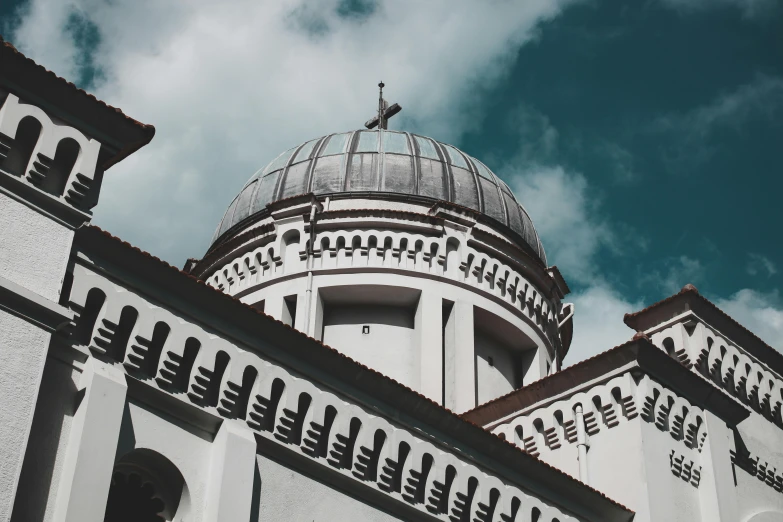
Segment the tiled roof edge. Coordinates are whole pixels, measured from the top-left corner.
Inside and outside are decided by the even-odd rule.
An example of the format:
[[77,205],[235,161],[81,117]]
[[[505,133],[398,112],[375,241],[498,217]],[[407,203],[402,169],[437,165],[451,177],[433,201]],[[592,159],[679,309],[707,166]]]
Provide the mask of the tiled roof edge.
[[212,292],[215,297],[232,303],[258,315],[260,319],[265,320],[279,328],[283,328],[291,333],[306,339],[315,347],[328,351],[348,363],[369,373],[373,378],[378,379],[392,385],[404,393],[414,395],[417,399],[466,426],[477,436],[488,437],[507,448],[511,448],[528,459],[531,465],[540,466],[554,473],[564,480],[570,482],[587,492],[598,496],[617,508],[633,515],[634,511],[614,500],[598,490],[578,480],[559,469],[537,458],[515,445],[485,430],[480,426],[468,420],[395,380],[354,360],[331,347],[305,334],[245,303],[208,285],[204,282],[156,257],[93,225],[88,225],[78,230],[83,234],[93,233],[115,242],[123,247],[143,256],[165,268],[171,271],[173,276],[186,278],[192,284],[196,284]]

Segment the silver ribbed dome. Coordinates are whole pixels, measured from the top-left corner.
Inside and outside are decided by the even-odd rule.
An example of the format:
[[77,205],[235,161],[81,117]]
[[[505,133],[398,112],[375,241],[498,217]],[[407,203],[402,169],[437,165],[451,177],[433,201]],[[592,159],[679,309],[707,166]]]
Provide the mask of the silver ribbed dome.
[[405,194],[433,200],[446,201],[481,212],[517,232],[545,264],[545,253],[530,219],[507,185],[482,163],[452,146],[424,137],[408,133],[384,130],[362,130],[331,135],[312,140],[284,152],[251,177],[229,207],[215,233],[213,243],[236,224],[261,211],[270,203],[311,192],[317,195],[356,193],[382,193]]

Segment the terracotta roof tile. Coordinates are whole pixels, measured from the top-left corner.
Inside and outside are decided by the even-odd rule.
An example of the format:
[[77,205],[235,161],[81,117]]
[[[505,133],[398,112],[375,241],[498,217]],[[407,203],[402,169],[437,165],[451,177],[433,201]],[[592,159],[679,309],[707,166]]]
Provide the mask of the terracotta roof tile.
[[383,374],[356,361],[335,349],[307,335],[247,304],[207,284],[203,281],[158,258],[93,225],[87,225],[82,230],[92,230],[123,245],[128,248],[154,261],[167,268],[180,277],[185,277],[194,283],[212,290],[216,298],[222,299],[233,302],[253,312],[263,319],[284,327],[295,334],[308,339],[314,347],[327,350],[342,359],[365,370],[378,379],[389,382],[435,407],[483,434],[490,436],[524,455],[537,465],[547,468],[579,486],[605,499],[612,504],[630,513],[635,513],[630,509],[609,497],[602,492],[582,482],[568,474],[528,453],[523,449],[486,430],[482,427],[464,418],[416,391]]
[[611,372],[635,363],[638,368],[662,384],[686,395],[691,400],[703,407],[707,407],[730,423],[738,423],[750,413],[741,403],[697,374],[653,344],[646,335],[637,333],[632,340],[601,353],[486,403],[462,414],[463,418],[485,426],[551,398],[570,391],[586,382],[601,378]]
[[130,122],[148,131],[154,132],[154,126],[142,123],[126,115],[118,108],[112,106],[98,99],[93,95],[78,87],[64,78],[58,76],[53,72],[47,69],[22,53],[13,45],[7,41],[0,34],[0,45],[36,67],[47,74],[54,80],[89,99],[99,105],[120,115]]
[[624,324],[635,330],[646,330],[664,321],[659,317],[653,318],[651,313],[664,309],[668,306],[673,308],[673,315],[665,321],[687,310],[692,310],[712,326],[719,329],[721,334],[725,335],[733,342],[773,367],[778,373],[783,374],[783,354],[768,344],[709,300],[702,296],[694,285],[688,283],[677,293],[651,305],[637,312],[624,314]]
[[520,388],[514,390],[506,394],[481,404],[470,410],[461,414],[463,418],[475,415],[475,412],[488,409],[494,406],[507,401],[511,398],[534,393],[539,390],[543,390],[551,380],[558,379],[562,379],[566,375],[578,372],[582,368],[590,365],[597,360],[606,357],[610,354],[617,352],[628,346],[636,343],[637,339],[633,339],[591,357],[583,360],[562,370],[541,378]]

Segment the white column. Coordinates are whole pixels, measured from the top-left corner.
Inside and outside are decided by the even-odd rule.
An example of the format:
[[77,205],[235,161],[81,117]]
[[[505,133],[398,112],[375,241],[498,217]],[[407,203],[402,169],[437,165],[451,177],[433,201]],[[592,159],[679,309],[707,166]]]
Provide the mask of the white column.
[[443,321],[442,300],[440,296],[424,290],[420,297],[415,319],[415,328],[419,341],[420,365],[420,393],[439,404],[443,404]]
[[91,358],[86,362],[79,386],[86,391],[73,419],[56,501],[53,520],[57,522],[103,522],[127,393],[127,385],[123,374],[119,369]]
[[704,417],[707,435],[701,454],[701,476],[699,487],[701,518],[703,522],[734,522],[738,520],[736,489],[734,485],[730,452],[733,445],[733,434],[731,430],[722,420],[710,412],[705,410]]
[[306,292],[302,294],[297,294],[296,310],[295,315],[295,319],[293,327],[298,330],[309,335],[308,331],[308,315],[310,311],[308,308],[308,295],[311,292]]
[[264,313],[278,320],[284,321],[284,309],[285,305],[283,296],[277,293],[270,292],[265,296]]
[[0,412],[0,474],[0,520],[10,520],[15,496],[34,415],[41,379],[51,335],[42,329],[27,323],[23,319],[7,314],[0,309],[0,371],[0,397],[4,398]]
[[473,305],[467,302],[457,301],[454,305],[450,321],[453,334],[453,353],[454,359],[453,366],[454,370],[453,383],[453,410],[458,413],[462,413],[476,407],[476,359],[474,341],[474,316]]
[[547,362],[546,347],[542,346],[530,350],[524,357],[524,362],[525,368],[523,378],[523,385],[527,385],[540,379],[547,376],[547,370],[546,366]]
[[249,520],[251,509],[253,485],[256,462],[256,440],[251,430],[241,423],[224,420],[212,445],[212,461],[208,485],[204,522],[232,522]]

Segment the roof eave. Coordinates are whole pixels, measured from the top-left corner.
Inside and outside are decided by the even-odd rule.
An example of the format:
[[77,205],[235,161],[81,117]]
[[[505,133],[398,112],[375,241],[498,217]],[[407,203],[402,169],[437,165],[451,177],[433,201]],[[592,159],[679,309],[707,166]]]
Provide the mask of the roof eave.
[[783,354],[769,345],[722,310],[713,303],[701,295],[693,285],[686,285],[681,291],[638,312],[626,314],[624,318],[624,323],[633,330],[646,332],[688,311],[692,312],[712,327],[716,328],[720,333],[777,372],[783,375]]
[[110,106],[28,58],[0,36],[0,86],[19,96],[22,100],[40,107],[50,114],[60,119],[100,141],[110,152],[100,165],[101,169],[105,170],[139,149],[151,141],[155,133],[155,127],[137,121],[124,114],[117,108]]
[[[93,226],[86,226],[77,231],[75,242],[76,248],[90,252],[137,278],[141,277],[158,291],[180,301],[203,303],[204,312],[215,319],[213,326],[218,330],[221,323],[229,323],[233,327],[251,332],[257,341],[260,328],[268,341],[286,347],[285,356],[302,363],[309,361],[311,367],[328,368],[331,375],[347,383],[361,393],[389,406],[399,416],[405,416],[432,427],[442,433],[448,433],[460,446],[472,448],[473,458],[487,458],[529,478],[532,490],[540,487],[554,495],[563,495],[564,488],[568,490],[567,496],[591,511],[601,520],[628,521],[633,518],[634,512],[587,485],[542,461],[392,379],[353,360],[341,353],[272,318],[242,302],[207,285],[201,281]],[[119,273],[112,273],[113,277],[121,277]]]
[[547,399],[556,396],[622,368],[637,368],[652,377],[658,382],[687,398],[690,402],[713,412],[730,425],[735,425],[749,416],[750,412],[738,402],[722,391],[672,358],[642,336],[512,392],[462,414],[466,420],[484,426],[488,425],[497,420],[530,407]]

